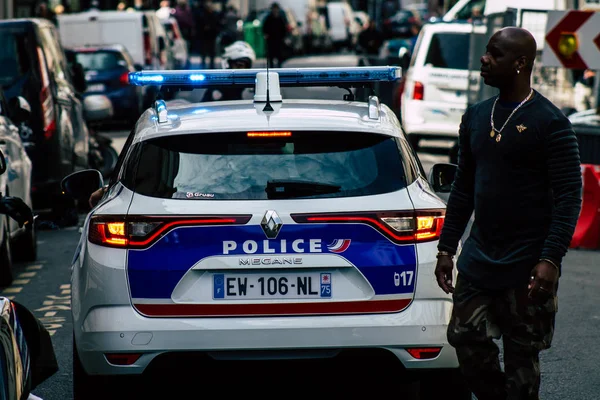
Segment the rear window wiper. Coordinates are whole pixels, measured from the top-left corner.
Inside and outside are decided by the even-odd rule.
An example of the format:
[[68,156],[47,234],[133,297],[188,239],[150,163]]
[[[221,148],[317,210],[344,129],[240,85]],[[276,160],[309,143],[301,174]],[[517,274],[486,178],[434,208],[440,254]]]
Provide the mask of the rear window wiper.
[[341,186],[332,184],[300,180],[269,180],[265,189],[269,199],[276,199],[300,197],[324,194],[336,193],[340,191]]

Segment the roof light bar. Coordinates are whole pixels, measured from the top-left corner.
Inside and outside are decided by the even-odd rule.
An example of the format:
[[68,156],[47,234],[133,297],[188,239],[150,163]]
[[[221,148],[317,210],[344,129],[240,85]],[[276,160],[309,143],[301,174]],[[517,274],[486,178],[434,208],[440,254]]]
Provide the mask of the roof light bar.
[[[221,70],[182,70],[142,71],[129,73],[129,84],[139,86],[171,86],[196,87],[200,88],[227,85],[237,85],[251,87],[255,85],[257,73],[266,71],[264,69],[225,69]],[[392,82],[401,78],[401,68],[392,66],[378,66],[374,67],[317,68],[284,68],[270,69],[269,71],[278,73],[281,86],[321,85],[382,82]]]

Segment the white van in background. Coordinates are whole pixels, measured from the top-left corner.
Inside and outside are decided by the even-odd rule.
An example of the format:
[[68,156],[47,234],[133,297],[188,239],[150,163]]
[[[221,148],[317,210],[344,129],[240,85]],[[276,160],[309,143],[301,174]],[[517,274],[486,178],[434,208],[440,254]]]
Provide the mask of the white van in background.
[[361,28],[356,20],[354,16],[354,11],[348,3],[341,1],[329,2],[323,7],[319,7],[319,12],[325,16],[326,25],[330,35],[333,45],[335,49],[347,48],[351,50],[355,50]]
[[461,118],[466,109],[468,101],[469,80],[479,79],[479,58],[472,61],[472,70],[469,74],[469,52],[471,35],[484,35],[487,27],[465,23],[440,23],[424,24],[419,35],[411,61],[405,77],[405,84],[401,100],[401,119],[404,130],[414,148],[418,149],[420,139],[442,139],[456,142]]
[[172,69],[174,60],[170,49],[166,31],[154,11],[134,11],[130,12],[90,10],[82,13],[62,14],[58,16],[58,25],[60,38],[65,48],[69,48],[100,45],[109,45],[117,43],[124,45],[131,55],[135,63],[146,69]]

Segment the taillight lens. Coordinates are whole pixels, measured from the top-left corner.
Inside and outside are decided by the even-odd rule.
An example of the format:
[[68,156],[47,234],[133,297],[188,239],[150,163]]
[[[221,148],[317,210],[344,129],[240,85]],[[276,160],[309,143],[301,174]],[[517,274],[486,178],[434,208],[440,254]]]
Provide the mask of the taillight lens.
[[437,210],[409,211],[396,211],[359,214],[351,213],[337,213],[313,215],[303,214],[291,214],[294,221],[298,223],[359,223],[370,225],[391,240],[396,243],[402,244],[424,242],[431,241],[439,239],[443,225],[445,216],[445,210],[441,209]]
[[129,83],[129,72],[125,72],[119,77],[119,81],[122,86],[127,86]]
[[424,100],[424,86],[420,81],[419,83],[418,81],[414,83],[413,98],[413,100]]
[[251,219],[250,215],[234,216],[216,216],[172,217],[114,216],[102,216],[92,217],[89,224],[88,239],[91,243],[107,247],[128,248],[145,248],[158,240],[172,229],[183,226],[229,225],[238,224],[245,224]]

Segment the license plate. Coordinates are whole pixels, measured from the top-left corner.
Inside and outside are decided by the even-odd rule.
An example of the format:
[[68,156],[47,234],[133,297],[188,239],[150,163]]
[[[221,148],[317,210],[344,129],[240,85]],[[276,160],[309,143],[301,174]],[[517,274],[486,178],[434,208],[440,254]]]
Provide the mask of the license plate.
[[291,299],[332,298],[332,273],[328,272],[309,272],[311,273],[277,274],[213,274],[213,299],[218,300],[231,300],[276,299]]
[[86,91],[89,92],[95,92],[104,91],[105,89],[105,85],[103,84],[90,84],[89,86],[88,84]]

